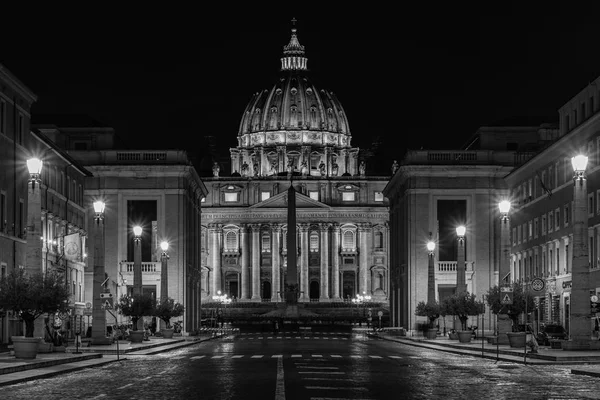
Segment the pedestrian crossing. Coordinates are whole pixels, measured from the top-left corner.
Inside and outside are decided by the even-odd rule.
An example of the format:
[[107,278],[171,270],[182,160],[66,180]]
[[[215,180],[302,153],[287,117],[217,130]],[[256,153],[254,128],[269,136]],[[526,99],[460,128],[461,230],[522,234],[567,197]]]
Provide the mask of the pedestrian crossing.
[[396,360],[414,358],[412,357],[405,357],[394,355],[383,356],[375,355],[360,355],[352,354],[348,355],[330,354],[278,354],[274,355],[256,354],[235,354],[229,355],[219,354],[217,355],[200,355],[188,357],[180,356],[177,359],[189,358],[191,360],[203,360],[216,359],[220,360],[231,359],[270,359],[285,358],[302,359],[316,361],[320,359],[367,359],[376,360],[391,359]]
[[274,334],[272,333],[254,333],[238,333],[236,336],[236,340],[246,340],[250,341],[255,340],[345,340],[349,340],[351,333],[327,332],[294,332]]

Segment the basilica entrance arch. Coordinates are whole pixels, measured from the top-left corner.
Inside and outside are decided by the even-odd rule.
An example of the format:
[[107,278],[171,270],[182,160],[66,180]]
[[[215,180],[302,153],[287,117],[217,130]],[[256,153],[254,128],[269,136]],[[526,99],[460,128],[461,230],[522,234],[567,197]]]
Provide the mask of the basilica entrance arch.
[[354,271],[343,271],[342,280],[342,295],[343,299],[350,301],[354,297],[357,292],[356,287],[356,275]]

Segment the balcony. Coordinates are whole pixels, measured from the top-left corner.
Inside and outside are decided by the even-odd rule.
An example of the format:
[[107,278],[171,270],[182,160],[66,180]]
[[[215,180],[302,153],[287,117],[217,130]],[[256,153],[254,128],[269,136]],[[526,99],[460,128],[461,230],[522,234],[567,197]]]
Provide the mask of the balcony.
[[[161,262],[142,262],[142,285],[156,285],[158,280],[160,282],[161,272]],[[132,285],[134,281],[133,276],[134,262],[122,262],[120,267],[121,279],[126,282],[120,282],[120,286],[126,283],[128,285]]]

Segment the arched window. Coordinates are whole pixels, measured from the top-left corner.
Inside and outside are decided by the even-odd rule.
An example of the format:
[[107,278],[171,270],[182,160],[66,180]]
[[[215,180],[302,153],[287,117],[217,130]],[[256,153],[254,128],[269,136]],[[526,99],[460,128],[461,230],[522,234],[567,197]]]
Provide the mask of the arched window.
[[354,232],[350,230],[347,230],[343,232],[342,246],[344,250],[355,250],[355,236]]
[[319,234],[316,232],[311,232],[310,237],[310,252],[318,252],[319,250]]
[[261,237],[262,251],[263,252],[269,252],[271,251],[271,247],[270,236],[268,232],[263,232]]
[[230,252],[237,251],[238,249],[238,240],[236,232],[232,231],[230,231],[226,233],[225,240],[225,250]]

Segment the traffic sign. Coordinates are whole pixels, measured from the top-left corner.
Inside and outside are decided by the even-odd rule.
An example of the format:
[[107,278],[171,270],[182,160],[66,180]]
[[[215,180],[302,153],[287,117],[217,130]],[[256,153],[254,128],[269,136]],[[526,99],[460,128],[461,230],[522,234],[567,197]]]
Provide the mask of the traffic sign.
[[101,306],[102,309],[107,310],[111,310],[113,308],[112,303],[113,302],[108,300],[110,299],[105,299]]
[[511,288],[509,287],[501,287],[501,304],[508,305],[512,305],[513,303],[513,292]]
[[592,314],[600,312],[600,304],[599,302],[600,300],[597,295],[593,295],[590,297],[591,305],[591,312]]
[[112,299],[112,293],[100,293],[100,298],[103,299],[108,298]]
[[86,302],[86,307],[87,309],[91,309],[92,307],[92,303],[90,302]]
[[383,316],[383,311],[379,310],[381,311],[378,311],[378,316],[381,317]]
[[531,286],[532,290],[538,292],[543,290],[545,286],[545,283],[543,279],[539,278],[534,278],[531,282]]

